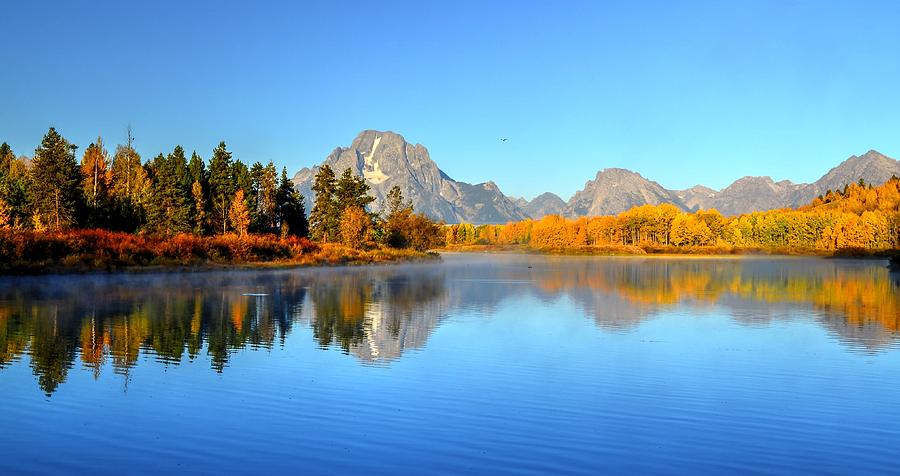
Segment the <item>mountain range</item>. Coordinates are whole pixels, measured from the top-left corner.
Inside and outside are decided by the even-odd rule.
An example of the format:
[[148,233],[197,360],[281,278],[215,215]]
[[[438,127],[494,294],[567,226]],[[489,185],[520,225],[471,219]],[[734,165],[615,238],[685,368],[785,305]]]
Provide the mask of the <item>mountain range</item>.
[[354,174],[364,177],[376,199],[372,209],[378,210],[390,189],[396,185],[412,203],[416,211],[449,223],[502,223],[555,214],[571,217],[617,214],[639,205],[669,203],[687,211],[715,208],[726,216],[803,205],[829,190],[840,190],[847,184],[863,179],[867,184],[882,184],[894,175],[900,176],[900,162],[873,150],[859,156],[851,156],[814,182],[797,184],[787,180],[777,182],[767,176],[742,177],[721,191],[700,185],[683,190],[671,190],[630,170],[619,168],[602,169],[567,201],[548,191],[530,200],[507,197],[492,180],[476,184],[456,181],[443,172],[431,158],[427,149],[420,144],[409,144],[400,134],[368,130],[360,133],[347,148],[337,147],[320,165],[300,170],[292,180],[306,199],[309,208],[314,195],[311,189],[315,174],[323,164],[328,164],[338,175],[349,167]]

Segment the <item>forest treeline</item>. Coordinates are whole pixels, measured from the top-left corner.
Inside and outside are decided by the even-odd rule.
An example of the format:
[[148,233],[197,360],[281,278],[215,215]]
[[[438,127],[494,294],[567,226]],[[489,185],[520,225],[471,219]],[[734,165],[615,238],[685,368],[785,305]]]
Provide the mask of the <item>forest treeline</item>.
[[390,192],[385,209],[373,212],[367,208],[374,200],[365,181],[346,170],[339,178],[326,164],[316,177],[316,199],[308,218],[303,198],[294,187],[284,167],[280,172],[271,161],[265,165],[259,162],[248,165],[234,157],[223,141],[213,150],[208,163],[195,150],[189,157],[180,145],[145,162],[134,148],[130,128],[125,143],[117,146],[111,156],[100,137],[84,149],[79,158],[77,147],[51,127],[31,158],[17,157],[7,143],[0,144],[0,258],[7,263],[24,260],[44,266],[77,264],[91,266],[165,264],[195,264],[200,260],[226,263],[297,259],[299,255],[320,251],[321,245],[338,244],[349,250],[408,249],[423,251],[440,243],[444,236],[439,225],[414,211],[397,187]]
[[603,250],[635,253],[669,251],[680,252],[700,252],[731,251],[751,249],[779,251],[829,253],[845,250],[884,250],[900,248],[900,179],[895,177],[878,187],[860,181],[835,191],[828,191],[808,205],[797,209],[783,209],[726,217],[714,209],[686,212],[670,204],[639,206],[614,216],[585,217],[574,219],[551,215],[538,220],[528,220],[500,225],[483,225],[462,224],[445,227],[445,240],[448,245],[522,245],[540,249],[561,250]]
[[6,143],[0,144],[0,264],[6,269],[69,267],[102,267],[276,261],[295,262],[380,261],[411,256],[389,251],[400,249],[413,253],[441,246],[516,246],[547,250],[622,253],[669,252],[713,253],[749,250],[822,253],[900,249],[900,181],[896,177],[877,187],[861,181],[823,194],[807,206],[726,217],[714,209],[686,212],[670,204],[639,206],[617,215],[572,219],[556,216],[497,225],[441,225],[414,211],[397,186],[390,191],[381,210],[373,211],[369,186],[348,168],[339,176],[327,164],[319,168],[314,181],[315,200],[309,213],[283,167],[280,172],[272,162],[247,164],[235,158],[222,141],[206,161],[195,151],[189,157],[180,145],[145,162],[134,148],[131,133],[110,155],[100,137],[79,155],[76,147],[51,127],[31,158],[17,157]]

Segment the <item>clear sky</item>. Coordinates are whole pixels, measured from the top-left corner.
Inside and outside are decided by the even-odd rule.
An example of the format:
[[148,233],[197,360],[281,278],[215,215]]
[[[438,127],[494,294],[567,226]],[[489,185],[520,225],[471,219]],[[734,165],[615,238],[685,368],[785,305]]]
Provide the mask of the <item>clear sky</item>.
[[567,199],[602,167],[627,167],[672,189],[701,183],[719,188],[744,175],[770,175],[777,180],[812,181],[848,156],[876,149],[896,159],[900,152],[900,1],[721,1],[501,2],[497,1],[237,2],[5,1],[0,46],[0,140],[9,142],[17,154],[31,154],[50,124],[82,149],[100,133],[112,151],[130,122],[144,159],[180,144],[206,158],[221,139],[245,162],[273,160],[293,172],[320,161],[336,146],[347,146],[361,129],[392,130],[428,147],[435,162],[453,178],[471,182],[493,180],[509,195],[532,197],[549,190]]

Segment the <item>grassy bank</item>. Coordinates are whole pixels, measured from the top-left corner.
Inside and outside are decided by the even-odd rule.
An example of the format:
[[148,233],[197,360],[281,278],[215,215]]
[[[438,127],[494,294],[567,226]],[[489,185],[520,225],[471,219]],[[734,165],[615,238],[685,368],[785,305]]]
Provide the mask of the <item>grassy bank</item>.
[[370,264],[427,259],[436,259],[436,255],[403,249],[379,248],[360,250],[336,244],[315,243],[305,238],[288,237],[284,238],[273,235],[250,235],[240,238],[235,235],[197,236],[188,234],[171,236],[138,235],[97,230],[79,230],[64,232],[0,231],[0,274],[30,274],[176,268],[260,267]]

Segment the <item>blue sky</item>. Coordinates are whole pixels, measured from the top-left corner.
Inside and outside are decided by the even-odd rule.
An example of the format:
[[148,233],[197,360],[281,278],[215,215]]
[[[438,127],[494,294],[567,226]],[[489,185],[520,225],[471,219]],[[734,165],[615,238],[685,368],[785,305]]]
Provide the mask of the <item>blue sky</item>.
[[6,2],[0,50],[0,141],[8,141],[17,153],[31,154],[50,124],[82,148],[101,133],[112,151],[130,122],[144,159],[180,144],[207,157],[218,140],[225,140],[238,157],[248,162],[273,160],[293,171],[321,161],[336,146],[347,146],[362,129],[392,130],[428,147],[437,164],[453,178],[473,182],[495,180],[506,194],[530,197],[551,190],[566,199],[604,167],[628,167],[673,189],[701,183],[719,188],[744,175],[770,175],[777,180],[812,181],[848,156],[874,149],[893,157],[900,157],[900,2],[779,1],[713,2],[318,2]]

